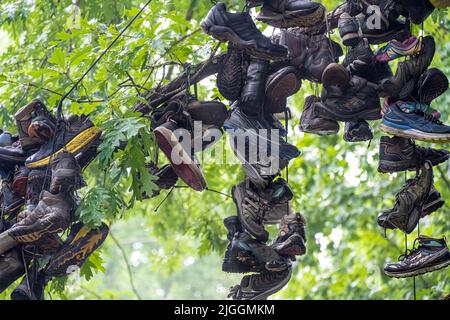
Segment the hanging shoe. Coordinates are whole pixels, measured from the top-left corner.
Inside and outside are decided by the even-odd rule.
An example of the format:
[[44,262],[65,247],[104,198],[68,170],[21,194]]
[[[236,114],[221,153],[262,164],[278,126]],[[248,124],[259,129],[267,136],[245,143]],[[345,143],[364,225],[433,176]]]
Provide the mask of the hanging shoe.
[[447,126],[430,114],[420,113],[408,113],[404,112],[400,109],[404,103],[400,101],[398,106],[394,103],[390,104],[387,111],[384,113],[382,123],[379,128],[383,131],[393,135],[416,140],[443,143],[450,141],[450,126]]
[[78,269],[86,262],[90,255],[102,245],[109,233],[109,229],[107,225],[103,223],[97,228],[90,228],[80,222],[78,222],[71,227],[70,233],[59,251],[54,254],[47,265],[44,270],[45,276],[50,279],[56,277],[64,276]]
[[77,190],[87,185],[86,184],[82,177],[81,173],[81,169],[76,159],[72,154],[67,152],[63,152],[55,156],[51,161],[51,177],[52,175],[49,191],[54,194],[72,192]]
[[292,272],[292,268],[290,266],[289,268],[280,272],[273,272],[267,271],[256,274],[248,275],[244,276],[240,284],[230,289],[230,294],[227,296],[235,300],[263,300],[281,290],[290,280]]
[[18,247],[10,250],[0,256],[0,294],[24,274],[25,270],[23,262],[20,253],[20,247]]
[[[56,121],[55,117],[51,114],[43,103],[38,99],[34,99],[27,105],[21,108],[15,115],[16,122],[21,146],[24,150],[35,149],[45,142],[52,138],[55,132]],[[31,126],[32,122],[34,126]]]
[[406,40],[402,42],[396,40],[392,40],[387,44],[376,51],[375,55],[375,59],[380,62],[389,62],[401,57],[411,56],[420,53],[420,47],[419,39],[413,36],[411,36]]
[[430,105],[432,101],[440,96],[447,91],[449,86],[449,82],[447,76],[440,70],[436,68],[430,68],[423,73],[420,77],[417,85],[419,102]]
[[290,66],[284,68],[279,70],[268,77],[265,88],[265,96],[264,111],[270,113],[280,113],[285,111],[287,106],[287,98],[295,94],[300,88],[302,83],[301,79],[298,74],[297,68]]
[[322,75],[321,83],[322,81],[323,87],[329,90],[335,89],[344,92],[349,88],[351,78],[350,74],[347,69],[343,66],[337,63],[330,63],[325,69]]
[[261,117],[263,113],[264,100],[264,92],[266,84],[269,63],[264,60],[252,58],[247,71],[245,84],[242,90],[238,106],[246,116],[253,118]]
[[315,96],[308,96],[305,100],[305,102],[299,125],[300,131],[307,133],[316,134],[321,136],[326,135],[337,134],[339,131],[339,125],[337,121],[319,117],[315,111],[315,104],[320,100]]
[[0,206],[1,210],[8,214],[17,214],[25,202],[25,199],[12,190],[10,183],[6,181],[2,181],[2,185],[0,193]]
[[235,250],[243,250],[249,252],[258,261],[266,263],[278,260],[281,258],[277,252],[272,248],[264,243],[261,242],[254,239],[246,232],[236,233],[233,238],[232,243],[232,248],[235,248]]
[[427,161],[422,167],[421,170],[420,175],[415,178],[408,181],[396,196],[396,201],[393,210],[387,210],[387,216],[378,220],[381,227],[388,228],[388,226],[394,226],[409,235],[416,227],[420,219],[424,205],[430,193],[433,183],[433,172],[431,163]]
[[[450,253],[447,246],[445,238],[439,239],[426,236],[419,236],[414,242],[413,249],[402,255],[399,258],[400,262],[396,263],[389,263],[385,266],[384,271],[389,277],[402,278],[416,276],[442,269],[450,265]],[[416,243],[420,244],[416,247]]]
[[274,27],[278,28],[307,27],[314,26],[324,21],[325,15],[325,8],[322,4],[306,0],[265,0],[261,11],[256,18],[256,19]]
[[399,63],[395,75],[382,81],[379,88],[380,92],[380,96],[393,98],[404,99],[412,93],[421,75],[425,72],[432,61],[435,51],[435,42],[432,36],[427,36],[422,39],[420,54],[411,57],[408,61]]
[[362,33],[360,30],[359,22],[358,18],[350,16],[347,12],[340,15],[338,22],[338,28],[342,41],[345,46],[352,46],[356,45],[359,41],[361,37]]
[[54,139],[48,141],[41,146],[38,152],[26,159],[26,166],[30,169],[42,168],[50,164],[51,158],[61,153],[66,151],[76,156],[89,148],[101,136],[101,130],[97,127],[95,127],[91,120],[85,115],[73,115],[65,119],[55,134]]
[[353,76],[350,81],[350,85],[347,90],[344,91],[339,88],[332,88],[328,90],[323,87],[322,96],[322,102],[317,102],[315,105],[315,110],[320,117],[326,118],[338,121],[343,121],[345,122],[357,120],[377,120],[381,118],[381,107],[377,90],[377,86],[373,83],[369,82],[363,78],[357,76]]
[[273,241],[271,245],[272,248],[281,255],[291,257],[303,255],[306,253],[306,220],[303,215],[299,213],[293,214],[293,213],[283,217],[282,222],[281,220],[280,228],[276,237]]
[[434,10],[435,7],[431,4],[429,0],[418,0],[414,1],[406,0],[395,0],[400,3],[406,11],[404,15],[411,20],[412,23],[416,24],[420,24],[424,22],[431,14]]
[[425,161],[429,161],[434,166],[447,161],[450,157],[450,152],[444,149],[436,149],[420,147],[413,143],[410,139],[399,137],[394,137],[382,136],[380,141],[379,162],[378,171],[382,173],[390,173],[406,171],[415,171],[422,166]]
[[243,51],[235,48],[229,43],[227,53],[225,59],[224,57],[223,65],[220,69],[217,75],[217,87],[222,96],[231,101],[235,101],[240,97],[242,89],[244,85],[247,71],[248,63],[248,58]]
[[274,44],[258,30],[249,13],[245,12],[239,13],[230,13],[226,11],[226,7],[224,3],[219,3],[213,7],[202,21],[200,25],[205,32],[220,41],[227,41],[233,44],[237,49],[241,49],[248,54],[261,59],[274,60],[281,60],[286,58],[288,54],[287,48]]
[[373,139],[373,134],[369,125],[367,121],[363,120],[356,120],[358,121],[354,121],[346,122],[345,125],[344,140],[348,142],[355,142],[368,141]]
[[42,272],[30,272],[30,274],[25,275],[25,276],[17,287],[12,291],[11,296],[11,300],[33,301],[40,300],[44,300],[44,290],[47,280]]

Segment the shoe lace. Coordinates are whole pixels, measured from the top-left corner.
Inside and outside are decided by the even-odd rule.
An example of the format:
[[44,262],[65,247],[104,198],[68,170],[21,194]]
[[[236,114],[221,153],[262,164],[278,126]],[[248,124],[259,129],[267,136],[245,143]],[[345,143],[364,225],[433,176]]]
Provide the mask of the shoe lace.
[[418,246],[416,246],[417,243],[419,239],[417,237],[414,241],[412,249],[408,249],[402,254],[398,257],[398,261],[403,261],[407,259],[416,253],[420,249],[420,245]]

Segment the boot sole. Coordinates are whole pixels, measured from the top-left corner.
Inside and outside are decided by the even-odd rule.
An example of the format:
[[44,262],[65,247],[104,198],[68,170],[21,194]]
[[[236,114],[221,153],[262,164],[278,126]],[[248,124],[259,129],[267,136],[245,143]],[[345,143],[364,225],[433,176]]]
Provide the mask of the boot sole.
[[344,89],[349,86],[350,79],[350,75],[346,69],[341,65],[336,63],[332,63],[325,68],[323,72],[321,81],[323,85],[327,90],[334,86],[338,86]]
[[[410,161],[390,161],[384,160],[379,164],[378,171],[378,172],[383,173],[390,173],[408,171],[416,171],[417,169],[416,167],[412,167]],[[449,158],[448,154],[432,161],[430,159],[430,161],[434,167],[435,166],[447,161]]]
[[81,132],[71,140],[62,148],[57,151],[51,155],[44,158],[40,160],[26,164],[26,168],[33,169],[43,167],[48,165],[53,157],[63,152],[69,152],[75,156],[87,149],[88,149],[92,142],[99,138],[102,132],[100,128],[96,127],[90,127],[85,130]]
[[446,92],[449,86],[448,79],[443,77],[441,74],[436,74],[430,79],[426,82],[426,86],[427,88],[424,93],[420,95],[420,98],[421,102],[429,104],[430,103],[435,99],[442,95],[442,94]]
[[294,73],[290,73],[276,77],[271,81],[266,90],[266,95],[268,103],[263,107],[266,112],[274,114],[283,112],[286,108],[287,98],[292,95],[296,93],[301,85],[301,79],[300,81]]
[[311,27],[316,25],[324,19],[325,12],[325,8],[321,4],[315,11],[310,13],[308,9],[306,15],[305,12],[307,10],[287,11],[283,14],[271,11],[266,9],[266,11],[272,12],[275,15],[271,16],[265,16],[262,12],[255,18],[258,20],[265,23],[277,28],[305,27]]
[[443,143],[450,142],[450,133],[442,134],[436,134],[423,132],[415,129],[404,129],[394,128],[388,125],[382,123],[380,126],[380,129],[385,132],[392,135],[422,141],[434,142],[439,143]]
[[384,271],[387,276],[397,278],[404,278],[409,277],[416,276],[439,270],[443,269],[450,265],[450,259],[435,265],[428,267],[423,267],[423,268],[408,272],[399,273]]
[[[172,167],[179,178],[183,180],[188,186],[197,191],[203,191],[206,187],[206,182],[202,172],[183,148],[176,137],[171,130],[163,127],[157,127],[154,131],[157,143],[160,148],[171,163]],[[172,159],[173,150],[175,150],[177,155],[180,157],[181,163],[179,164],[175,164]]]
[[331,120],[347,122],[349,121],[353,121],[357,119],[373,121],[371,120],[379,120],[381,117],[381,108],[379,112],[374,112],[368,113],[366,109],[352,114],[345,115],[336,113],[333,109],[328,107],[325,103],[319,103],[315,105],[315,110],[317,113],[317,115],[326,119],[331,119]]
[[211,36],[220,41],[226,42],[230,42],[234,44],[236,48],[240,49],[252,56],[263,59],[268,60],[282,60],[287,58],[287,53],[282,55],[278,55],[263,51],[259,48],[256,40],[244,40],[238,35],[230,28],[222,26],[212,25],[202,22],[201,26],[204,31]]
[[292,267],[289,267],[289,273],[287,277],[281,282],[277,285],[271,289],[260,294],[248,300],[264,300],[271,295],[279,291],[288,283],[291,278],[292,274]]

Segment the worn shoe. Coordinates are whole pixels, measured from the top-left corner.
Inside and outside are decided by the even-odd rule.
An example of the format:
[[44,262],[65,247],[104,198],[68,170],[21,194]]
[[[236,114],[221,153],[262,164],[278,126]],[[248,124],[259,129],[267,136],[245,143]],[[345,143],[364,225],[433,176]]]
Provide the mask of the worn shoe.
[[248,59],[242,50],[236,49],[229,43],[227,53],[222,66],[219,71],[217,75],[217,87],[222,96],[231,101],[235,101],[240,97],[241,91],[245,83],[246,73],[248,65]]
[[75,205],[73,200],[68,194],[62,194],[54,195],[47,191],[44,191],[42,198],[34,210],[30,214],[7,231],[8,235],[20,243],[32,243],[40,239],[45,235],[62,232],[69,227],[71,220],[71,215]]
[[29,149],[28,151],[24,151],[19,143],[14,143],[13,145],[9,146],[0,147],[0,166],[7,170],[13,170],[16,166],[20,166],[24,164],[27,158],[35,152],[36,152],[36,149]]
[[292,268],[291,267],[280,272],[273,272],[267,271],[257,274],[247,275],[242,278],[240,285],[230,288],[230,294],[227,296],[235,300],[265,300],[269,296],[281,290],[290,280],[292,272]]
[[332,89],[344,91],[347,90],[350,85],[351,76],[347,69],[343,66],[337,63],[330,63],[325,69],[322,75],[322,83],[324,87],[328,90],[332,90]]
[[66,151],[76,156],[89,148],[101,135],[101,131],[97,126],[96,128],[90,119],[84,115],[72,115],[65,120],[65,123],[60,126],[56,132],[54,138],[41,146],[38,152],[26,159],[26,166],[30,169],[42,168],[50,164],[51,158],[61,153]]
[[264,263],[258,260],[252,255],[247,251],[239,248],[233,245],[233,240],[235,235],[244,232],[242,228],[241,224],[237,216],[232,216],[224,219],[224,224],[228,231],[227,236],[229,243],[226,250],[222,266],[222,271],[230,273],[237,273],[260,272],[264,270]]
[[245,115],[249,117],[256,118],[263,113],[264,100],[264,94],[266,83],[268,67],[269,64],[268,61],[252,58],[250,62],[247,72],[245,84],[242,91],[239,101],[239,106],[242,111]]
[[345,122],[357,120],[376,120],[381,118],[381,107],[376,85],[362,78],[355,76],[353,76],[350,81],[350,85],[348,89],[343,92],[340,89],[336,90],[334,88],[329,90],[323,88],[322,95],[322,102],[317,102],[315,105],[315,110],[318,116],[338,121],[343,121]]
[[25,275],[20,284],[12,291],[11,296],[11,300],[35,301],[36,300],[44,300],[44,290],[47,280],[42,272],[32,272],[29,274]]
[[258,20],[277,28],[308,27],[316,25],[324,20],[325,8],[322,4],[305,0],[289,0],[285,1],[279,0],[265,0],[261,11],[256,18]]
[[449,86],[449,82],[447,76],[440,70],[436,68],[430,68],[424,72],[421,76],[418,81],[418,96],[419,102],[429,105],[432,101],[440,96],[447,91]]
[[306,219],[299,213],[295,214],[291,214],[284,216],[281,222],[279,232],[274,240],[271,245],[272,248],[281,255],[291,257],[303,255],[306,253]]
[[416,227],[421,217],[422,210],[427,199],[433,184],[433,170],[430,162],[425,162],[421,169],[420,175],[415,178],[408,181],[402,189],[396,196],[396,200],[393,210],[388,210],[388,214],[385,219],[378,220],[383,224],[381,226],[386,228],[386,225],[391,225],[401,230],[407,234],[411,233]]
[[70,232],[61,249],[53,255],[50,261],[44,270],[46,277],[51,278],[63,276],[68,274],[80,268],[87,260],[91,254],[103,244],[109,232],[109,228],[106,224],[102,223],[100,227],[96,228],[90,228],[79,222],[72,226]]
[[0,194],[0,206],[1,210],[7,214],[16,214],[24,204],[25,203],[25,199],[12,190],[12,189],[9,183],[5,181],[2,181],[2,186]]
[[412,93],[421,75],[425,72],[432,61],[435,51],[435,42],[432,36],[427,36],[422,39],[420,54],[413,56],[407,61],[399,63],[397,70],[394,76],[383,80],[380,84],[380,96],[393,98],[404,99]]
[[284,68],[279,70],[268,77],[266,84],[265,91],[265,96],[264,111],[270,113],[276,113],[285,112],[287,105],[287,98],[295,94],[300,88],[302,83],[301,79],[298,74],[297,68],[290,66]]
[[401,57],[411,56],[419,53],[421,47],[418,38],[411,36],[405,41],[401,42],[396,40],[392,40],[387,44],[376,51],[375,55],[375,59],[380,62],[389,62]]
[[355,142],[368,141],[373,139],[373,134],[369,125],[367,121],[363,120],[359,120],[357,121],[353,121],[347,122],[345,123],[344,140],[348,142]]
[[[21,108],[15,115],[21,147],[25,150],[33,149],[40,146],[44,142],[52,138],[55,132],[56,120],[53,115],[49,112],[44,104],[39,99],[34,99],[27,105]],[[32,122],[34,126],[31,126]]]
[[263,59],[271,60],[280,60],[286,58],[288,53],[287,49],[283,46],[274,44],[258,30],[249,13],[245,12],[239,13],[230,13],[226,11],[226,7],[224,3],[219,3],[213,7],[202,21],[200,25],[205,32],[220,41],[228,41],[234,45],[237,49],[240,49],[252,56]]
[[381,130],[390,134],[401,137],[425,141],[442,143],[450,141],[450,126],[445,125],[431,114],[419,113],[407,113],[400,110],[401,106],[391,103],[388,108],[388,110],[384,113],[382,123],[380,126]]
[[14,176],[11,186],[11,187],[14,192],[21,197],[25,197],[27,188],[28,178],[30,170],[24,166],[21,166],[16,169]]
[[444,149],[440,149],[438,150],[430,148],[425,148],[415,145],[410,139],[399,137],[392,137],[382,136],[380,143],[379,162],[378,171],[384,173],[389,173],[405,171],[409,170],[414,171],[421,167],[425,161],[429,161],[434,166],[435,166],[448,160],[450,156],[450,152]]
[[350,16],[347,12],[340,15],[338,22],[338,27],[341,38],[345,46],[352,46],[356,45],[360,38],[361,38],[362,32],[360,31],[359,20],[355,17]]
[[64,152],[57,155],[51,161],[52,178],[49,191],[54,194],[70,192],[80,189],[82,187],[86,186],[81,174],[81,169],[72,153]]
[[246,232],[236,233],[232,241],[232,246],[236,251],[242,250],[246,251],[252,254],[258,261],[266,263],[279,260],[280,258],[279,254],[272,248],[264,243],[261,242],[254,239]]
[[[439,239],[425,236],[421,236],[414,241],[413,249],[399,257],[400,262],[396,263],[388,263],[384,269],[385,274],[390,277],[401,278],[415,276],[442,269],[450,265],[450,253],[446,243],[445,238]],[[416,243],[420,244],[416,247]]]
[[337,121],[320,117],[315,111],[315,104],[320,100],[315,96],[308,96],[305,100],[305,102],[299,125],[300,131],[308,133],[320,135],[320,136],[327,135],[335,134],[339,132],[339,125]]
[[51,178],[51,172],[46,169],[35,169],[31,170],[28,176],[27,189],[25,198],[27,201],[28,208],[35,207],[39,202],[41,194],[43,190],[48,190],[50,186]]
[[6,289],[24,274],[25,270],[20,254],[20,248],[13,248],[0,256],[0,293]]
[[409,0],[397,0],[402,6],[406,11],[405,16],[409,18],[413,24],[420,24],[425,21],[426,18],[433,12],[435,7],[431,4],[429,0],[417,0],[413,2]]

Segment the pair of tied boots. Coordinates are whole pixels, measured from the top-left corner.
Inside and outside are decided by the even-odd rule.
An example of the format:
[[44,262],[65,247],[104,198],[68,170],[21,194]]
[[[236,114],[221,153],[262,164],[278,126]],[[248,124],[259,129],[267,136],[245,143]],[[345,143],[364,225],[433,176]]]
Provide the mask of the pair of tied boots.
[[171,167],[178,177],[182,180],[190,187],[197,191],[203,191],[206,187],[206,181],[195,156],[195,152],[199,152],[207,148],[219,140],[222,135],[222,127],[227,115],[227,111],[225,105],[219,101],[200,102],[188,94],[184,94],[175,97],[152,114],[152,127],[158,146],[170,162]]
[[[75,208],[75,201],[73,192],[84,185],[81,175],[81,169],[73,155],[69,153],[63,152],[54,157],[51,163],[51,178],[48,190],[45,190],[45,185],[35,186],[31,182],[28,187],[38,189],[40,188],[39,196],[32,199],[26,209],[18,215],[18,222],[9,229],[0,234],[0,252],[2,253],[19,244],[35,244],[49,236],[62,232],[68,228],[72,219],[72,214]],[[34,183],[43,181],[37,178]]]

